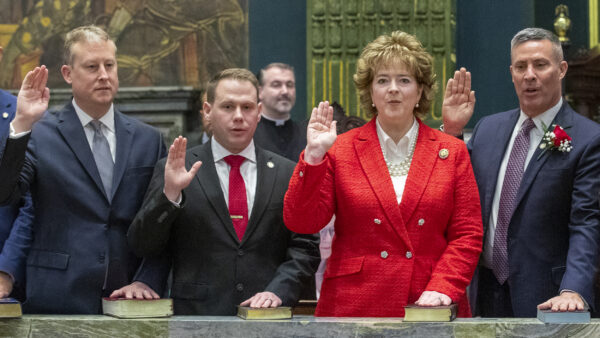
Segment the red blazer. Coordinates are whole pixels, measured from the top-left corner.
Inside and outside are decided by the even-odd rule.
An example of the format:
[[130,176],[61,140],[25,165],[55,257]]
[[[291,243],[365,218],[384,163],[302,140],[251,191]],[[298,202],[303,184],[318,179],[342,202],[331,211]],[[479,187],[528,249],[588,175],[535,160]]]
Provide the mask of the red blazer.
[[[470,317],[470,312],[465,290],[471,279],[481,251],[483,234],[479,195],[466,146],[462,141],[430,128],[419,121],[419,135],[403,195],[402,202],[398,204],[391,179],[382,154],[374,118],[368,124],[339,136],[320,164],[313,166],[307,164],[302,154],[291,180],[284,201],[284,222],[290,230],[300,233],[316,233],[336,214],[335,233],[316,312],[316,316],[404,317],[403,306],[415,302],[423,291],[437,291],[447,295],[459,305],[459,316]],[[447,158],[440,154],[441,149],[447,149]]]

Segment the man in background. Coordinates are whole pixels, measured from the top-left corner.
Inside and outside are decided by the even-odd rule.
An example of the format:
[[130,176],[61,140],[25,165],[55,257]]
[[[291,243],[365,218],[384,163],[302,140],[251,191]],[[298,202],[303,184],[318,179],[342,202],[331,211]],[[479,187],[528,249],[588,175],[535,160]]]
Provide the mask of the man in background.
[[259,98],[263,106],[262,117],[255,132],[254,140],[258,146],[297,162],[300,154],[306,145],[306,123],[298,123],[292,120],[290,113],[295,103],[296,97],[296,86],[293,66],[283,63],[272,63],[261,69],[258,75],[259,85]]

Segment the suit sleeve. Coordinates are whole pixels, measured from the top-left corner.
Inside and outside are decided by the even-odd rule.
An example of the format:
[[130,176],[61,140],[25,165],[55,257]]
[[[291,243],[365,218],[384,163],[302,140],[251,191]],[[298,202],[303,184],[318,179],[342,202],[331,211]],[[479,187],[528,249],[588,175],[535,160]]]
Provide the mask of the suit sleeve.
[[128,230],[127,237],[129,245],[135,254],[140,257],[157,256],[164,252],[167,248],[171,232],[171,227],[174,221],[180,213],[181,209],[172,204],[163,193],[164,187],[164,171],[166,160],[164,159],[156,164],[153,175],[141,207]]
[[13,223],[9,236],[4,243],[0,256],[0,270],[8,273],[14,277],[16,283],[23,283],[25,275],[24,271],[25,261],[30,249],[32,239],[34,212],[31,196],[28,192],[23,198],[16,218]]
[[304,286],[311,281],[320,262],[319,243],[318,235],[312,234],[297,234],[290,231],[290,237],[286,254],[286,259],[278,268],[274,277],[264,291],[271,291],[280,297],[284,306],[292,306],[296,304],[302,292]]
[[582,154],[576,168],[571,199],[571,211],[569,227],[569,247],[567,255],[566,269],[561,282],[560,290],[571,290],[579,293],[590,305],[594,303],[594,283],[598,266],[600,235],[600,209],[599,205],[600,183],[600,135],[597,135],[588,145]]
[[328,224],[335,212],[334,176],[333,165],[334,160],[332,152],[336,145],[327,152],[322,162],[316,165],[311,165],[304,161],[304,152],[301,153],[299,161],[290,180],[289,187],[284,199],[284,221],[286,226],[291,230],[298,233],[311,234],[317,233]]
[[147,285],[160,296],[168,297],[169,295],[164,293],[171,267],[169,255],[163,255],[152,258],[144,258],[133,280],[136,281],[142,282]]
[[452,214],[447,226],[446,233],[447,246],[434,268],[432,272],[432,276],[425,290],[443,292],[455,302],[459,301],[463,296],[467,286],[471,280],[482,250],[483,230],[479,197],[478,191],[467,150],[462,144],[456,159],[456,173],[453,179],[454,185],[454,202]]
[[[35,163],[33,147],[30,141],[31,132],[27,135],[16,139],[7,139],[6,143],[0,164],[0,205],[18,204],[22,195],[29,190],[29,186],[35,174]],[[28,144],[30,148],[28,153],[27,149]]]

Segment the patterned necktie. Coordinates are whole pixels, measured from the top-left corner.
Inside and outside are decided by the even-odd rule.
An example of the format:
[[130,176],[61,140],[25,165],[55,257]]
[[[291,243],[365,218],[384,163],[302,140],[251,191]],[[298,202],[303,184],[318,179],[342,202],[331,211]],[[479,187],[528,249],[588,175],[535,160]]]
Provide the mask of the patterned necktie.
[[94,130],[94,135],[92,145],[92,151],[104,188],[106,195],[110,200],[112,194],[111,194],[114,165],[108,142],[101,129],[102,123],[97,120],[92,120],[90,123]]
[[229,209],[230,217],[234,226],[234,228],[239,239],[241,242],[246,229],[248,221],[248,209],[245,184],[240,172],[240,165],[244,162],[245,158],[239,155],[230,155],[224,158],[225,162],[229,164],[231,168],[229,175]]
[[523,175],[525,162],[528,152],[530,141],[530,132],[535,126],[531,118],[529,118],[523,122],[521,129],[515,138],[508,162],[502,187],[499,204],[498,218],[494,235],[492,263],[492,269],[498,281],[502,285],[508,279],[509,271],[507,247],[508,243],[507,238],[508,227],[515,207],[515,201]]

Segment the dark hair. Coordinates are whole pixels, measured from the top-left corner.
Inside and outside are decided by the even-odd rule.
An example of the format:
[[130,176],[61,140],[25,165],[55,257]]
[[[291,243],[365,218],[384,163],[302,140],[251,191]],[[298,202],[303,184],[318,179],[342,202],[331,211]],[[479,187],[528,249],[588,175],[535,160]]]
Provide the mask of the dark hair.
[[251,83],[255,87],[257,95],[257,102],[258,100],[258,82],[254,74],[247,69],[237,68],[231,68],[223,70],[216,75],[208,82],[206,91],[207,93],[207,100],[210,104],[214,103],[215,98],[215,94],[216,88],[221,80],[227,79],[231,79],[241,81],[247,81]]

